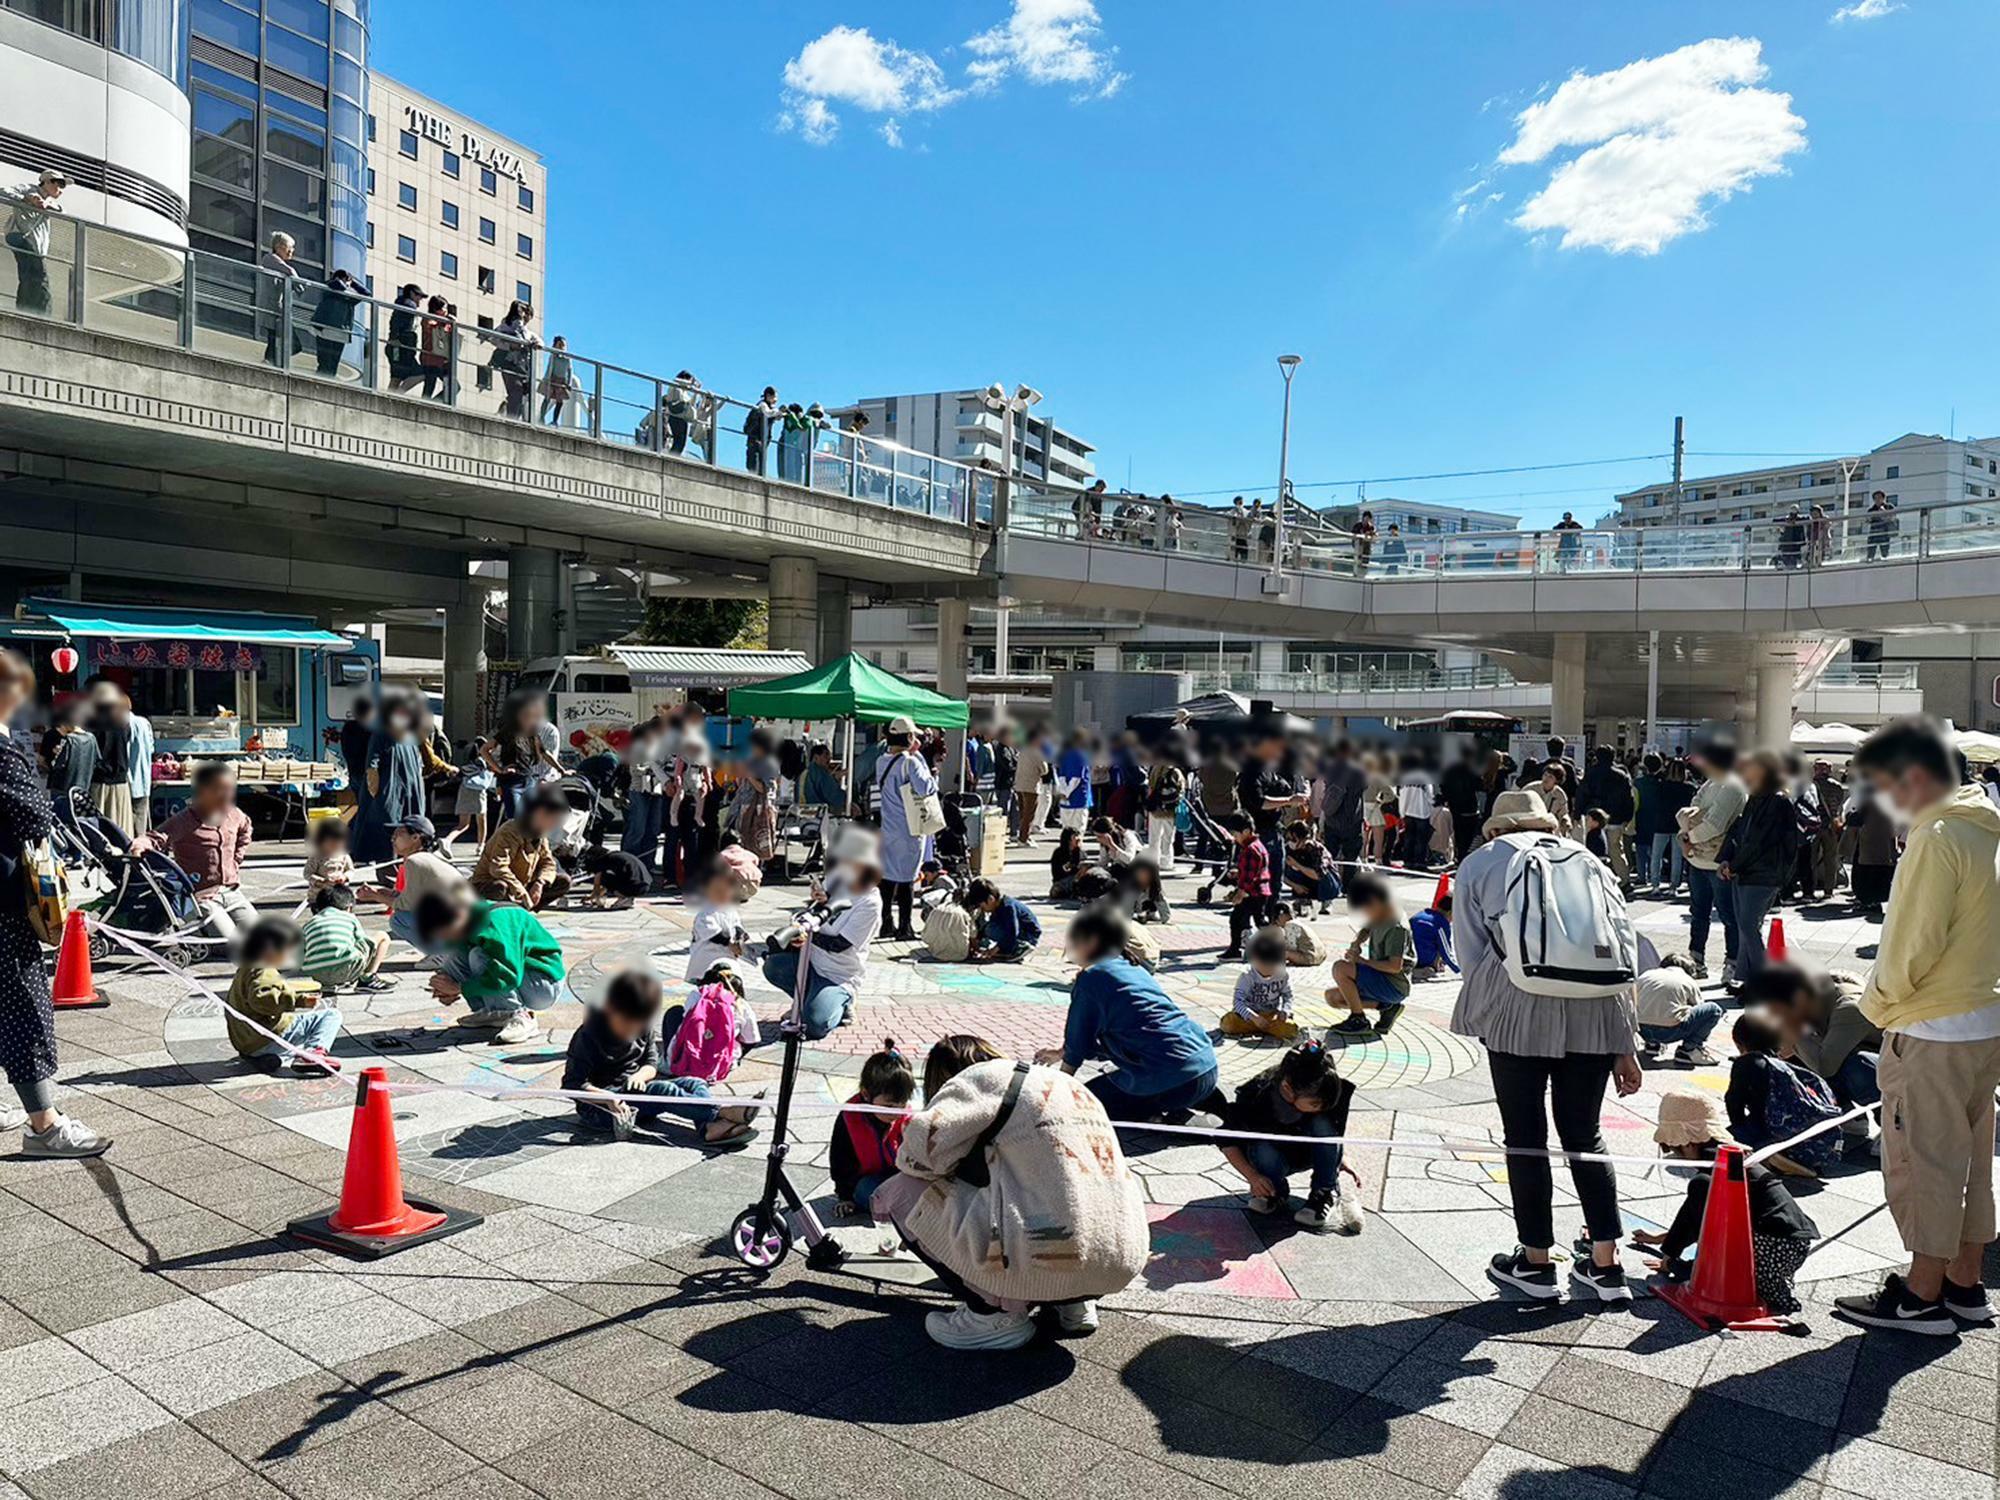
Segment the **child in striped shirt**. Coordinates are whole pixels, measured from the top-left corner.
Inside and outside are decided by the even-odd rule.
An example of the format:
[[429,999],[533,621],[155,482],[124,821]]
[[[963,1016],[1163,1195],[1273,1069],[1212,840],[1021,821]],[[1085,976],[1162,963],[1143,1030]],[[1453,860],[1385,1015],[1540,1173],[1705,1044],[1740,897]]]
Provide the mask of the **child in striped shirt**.
[[311,915],[300,930],[300,969],[328,994],[346,986],[369,994],[392,988],[392,984],[378,973],[391,941],[386,933],[370,937],[352,913],[354,893],[347,885],[328,885],[310,897]]

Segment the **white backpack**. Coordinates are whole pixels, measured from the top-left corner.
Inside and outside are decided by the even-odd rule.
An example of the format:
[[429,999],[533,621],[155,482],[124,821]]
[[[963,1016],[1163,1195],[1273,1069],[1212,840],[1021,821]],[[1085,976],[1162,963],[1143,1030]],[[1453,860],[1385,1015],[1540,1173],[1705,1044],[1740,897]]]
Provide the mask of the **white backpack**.
[[974,935],[974,919],[968,911],[954,902],[948,901],[929,911],[924,919],[922,933],[923,944],[935,959],[947,962],[964,962],[969,956]]
[[1634,983],[1639,969],[1638,939],[1612,874],[1604,864],[1579,844],[1546,833],[1512,845],[1504,909],[1493,923],[1492,935],[1513,984],[1524,992],[1566,998],[1590,998],[1614,995]]

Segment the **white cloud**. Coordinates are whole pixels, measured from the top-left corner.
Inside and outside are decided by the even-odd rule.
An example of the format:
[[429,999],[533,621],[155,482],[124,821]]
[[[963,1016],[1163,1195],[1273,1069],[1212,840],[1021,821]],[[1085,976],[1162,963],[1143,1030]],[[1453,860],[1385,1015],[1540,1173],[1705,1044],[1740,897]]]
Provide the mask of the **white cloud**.
[[842,103],[872,114],[923,112],[945,107],[961,95],[951,87],[942,68],[929,55],[904,49],[892,41],[875,38],[869,30],[839,25],[807,44],[783,69],[787,108],[780,127],[796,129],[812,144],[826,144],[836,136],[840,120],[831,105]]
[[1075,87],[1083,97],[1108,98],[1118,92],[1129,76],[1114,68],[1115,48],[1102,48],[1100,18],[1092,0],[1013,0],[1012,14],[1004,22],[968,39],[966,46],[978,60],[968,65],[967,73],[977,87],[991,87],[1013,72],[1036,84],[1061,84]]
[[1653,254],[1676,237],[1708,228],[1707,206],[1749,189],[1755,178],[1783,172],[1785,158],[1806,147],[1805,122],[1791,110],[1791,96],[1758,86],[1768,74],[1756,38],[1716,38],[1599,74],[1578,72],[1515,117],[1516,135],[1497,159],[1502,166],[1540,163],[1567,148],[1585,148],[1556,167],[1545,185],[1527,200],[1511,222],[1529,232],[1560,232],[1562,247]]
[[1111,98],[1130,76],[1114,67],[1116,49],[1103,45],[1100,18],[1092,0],[1012,0],[1009,18],[963,43],[972,60],[965,65],[963,82],[955,84],[932,56],[874,36],[867,28],[838,25],[805,45],[783,68],[784,107],[777,124],[816,145],[832,142],[841,124],[835,105],[888,117],[876,130],[891,147],[903,146],[902,117],[943,109],[971,93],[988,93],[1014,75],[1034,85],[1068,85],[1079,100]]
[[1899,0],[1855,0],[1855,3],[1846,5],[1835,11],[1830,18],[1831,23],[1839,24],[1851,21],[1864,21],[1878,19],[1905,8]]

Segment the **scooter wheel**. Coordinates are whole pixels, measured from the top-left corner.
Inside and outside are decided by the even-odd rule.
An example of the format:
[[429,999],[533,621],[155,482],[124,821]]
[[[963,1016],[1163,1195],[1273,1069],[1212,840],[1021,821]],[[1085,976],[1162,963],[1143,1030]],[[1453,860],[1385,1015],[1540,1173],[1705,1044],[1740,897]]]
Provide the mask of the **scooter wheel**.
[[[736,1218],[730,1232],[730,1247],[741,1262],[752,1269],[769,1270],[780,1264],[786,1257],[792,1245],[792,1234],[787,1217],[782,1210],[774,1209],[766,1216],[759,1205],[752,1205]],[[759,1218],[764,1220],[761,1235],[759,1231]]]

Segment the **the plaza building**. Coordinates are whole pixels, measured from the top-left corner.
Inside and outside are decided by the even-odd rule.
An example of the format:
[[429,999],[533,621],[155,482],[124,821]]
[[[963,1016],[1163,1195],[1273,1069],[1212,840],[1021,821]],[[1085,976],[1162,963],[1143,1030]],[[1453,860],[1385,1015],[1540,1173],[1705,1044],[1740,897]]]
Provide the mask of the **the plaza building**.
[[252,264],[277,232],[292,237],[299,272],[315,280],[338,268],[360,277],[366,271],[364,192],[369,0],[190,0],[188,8],[188,93],[192,111],[188,241],[200,250]]
[[[993,471],[1011,472],[1059,486],[1082,487],[1096,480],[1095,448],[1031,408],[1026,414],[1009,418],[986,407],[983,390],[962,390],[864,398],[830,412],[845,427],[857,413],[866,416],[869,433],[914,450]],[[1012,462],[1003,454],[1006,424],[1013,426]]]
[[1794,505],[1807,514],[1815,503],[1831,515],[1867,509],[1874,491],[1880,489],[1901,509],[2000,501],[2000,439],[1963,439],[1908,433],[1862,454],[1682,480],[1677,505],[1675,485],[1666,481],[1617,495],[1614,524],[1644,527],[1759,522],[1784,516]]
[[69,181],[61,201],[63,218],[101,224],[178,244],[186,240],[189,184],[189,112],[185,16],[181,0],[0,0],[0,189],[10,193],[34,184],[45,170],[61,171]]
[[389,301],[404,284],[446,297],[466,322],[490,328],[502,321],[512,300],[543,308],[547,286],[546,167],[539,154],[378,71],[371,76],[368,128],[368,275],[376,296]]

